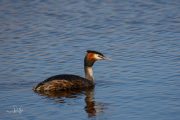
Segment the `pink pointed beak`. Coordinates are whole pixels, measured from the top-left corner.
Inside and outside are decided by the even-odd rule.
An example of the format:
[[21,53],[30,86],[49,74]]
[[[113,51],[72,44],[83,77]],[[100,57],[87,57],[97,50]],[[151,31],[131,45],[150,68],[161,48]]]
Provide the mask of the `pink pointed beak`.
[[114,60],[112,59],[107,57],[103,57],[104,60]]

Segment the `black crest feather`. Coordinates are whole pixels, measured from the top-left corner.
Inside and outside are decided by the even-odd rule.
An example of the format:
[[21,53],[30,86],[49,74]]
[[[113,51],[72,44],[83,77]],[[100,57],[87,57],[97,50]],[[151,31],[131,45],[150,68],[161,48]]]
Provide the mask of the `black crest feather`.
[[95,51],[91,50],[88,50],[85,52],[92,53],[98,54],[104,56],[102,53]]

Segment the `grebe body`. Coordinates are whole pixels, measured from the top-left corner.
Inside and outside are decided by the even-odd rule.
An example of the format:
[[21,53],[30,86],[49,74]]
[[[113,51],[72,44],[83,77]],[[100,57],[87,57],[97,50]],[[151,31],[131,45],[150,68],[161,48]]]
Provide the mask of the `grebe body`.
[[94,80],[92,69],[92,67],[95,61],[103,60],[113,60],[111,59],[106,57],[102,54],[100,52],[89,50],[87,50],[87,54],[84,59],[84,64],[85,78],[75,75],[65,74],[53,76],[34,86],[33,90],[36,91],[52,91],[67,90],[77,88],[83,88],[87,87],[94,86],[95,83]]

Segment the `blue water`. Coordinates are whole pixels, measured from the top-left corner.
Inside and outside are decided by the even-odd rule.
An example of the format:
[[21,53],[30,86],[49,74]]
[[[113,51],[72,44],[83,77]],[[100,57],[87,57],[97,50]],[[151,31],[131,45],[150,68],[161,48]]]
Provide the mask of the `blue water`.
[[[45,119],[43,120],[56,119],[72,120],[89,119],[138,120],[180,120],[180,4],[179,0],[147,0],[143,1],[139,0],[110,0],[88,0],[84,1],[72,0],[60,0],[48,1],[38,0],[26,1],[0,0],[0,97],[0,119],[5,120],[13,120],[17,119],[34,120]],[[46,93],[42,94],[34,92],[32,89],[38,83],[51,76],[65,73],[78,75],[84,77],[83,60],[87,49],[96,50],[115,60],[113,61],[99,61],[94,64],[93,69],[96,84],[94,88],[82,90],[56,93]]]

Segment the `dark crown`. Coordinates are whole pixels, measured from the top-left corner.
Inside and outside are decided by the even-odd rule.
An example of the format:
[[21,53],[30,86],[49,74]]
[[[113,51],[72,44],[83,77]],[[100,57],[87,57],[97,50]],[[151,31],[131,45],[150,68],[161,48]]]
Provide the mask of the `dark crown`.
[[99,52],[91,50],[87,50],[86,52],[91,53],[99,54],[100,55],[105,56]]

